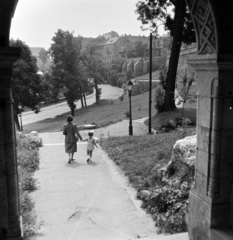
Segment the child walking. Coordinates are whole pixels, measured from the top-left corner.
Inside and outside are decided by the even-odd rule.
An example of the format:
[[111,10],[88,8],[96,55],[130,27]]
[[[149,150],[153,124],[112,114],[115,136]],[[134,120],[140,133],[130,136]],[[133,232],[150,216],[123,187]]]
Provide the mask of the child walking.
[[87,148],[87,155],[90,157],[87,159],[87,163],[91,162],[92,154],[92,153],[94,149],[94,147],[98,147],[97,148],[99,147],[97,146],[94,138],[93,137],[93,133],[94,135],[93,131],[89,131],[88,133],[88,137],[82,141],[87,141],[87,145],[86,150]]

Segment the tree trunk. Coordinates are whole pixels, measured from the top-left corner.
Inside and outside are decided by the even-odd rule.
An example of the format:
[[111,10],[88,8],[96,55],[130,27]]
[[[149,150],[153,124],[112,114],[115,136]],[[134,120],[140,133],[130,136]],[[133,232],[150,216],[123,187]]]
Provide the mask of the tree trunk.
[[95,83],[95,87],[96,97],[96,104],[99,104],[99,100],[98,89],[97,81],[98,80],[94,79]]
[[166,82],[165,99],[164,111],[172,111],[172,110],[176,109],[175,102],[175,87],[177,70],[179,59],[180,50],[182,41],[182,35],[184,23],[184,19],[186,8],[185,0],[176,0],[175,11],[175,12],[174,35],[172,45],[171,53],[169,62],[169,66],[167,76]]
[[74,116],[75,114],[75,108],[72,107],[71,110],[71,115]]
[[86,108],[87,106],[85,93],[82,91],[84,102]]
[[81,106],[83,109],[84,105],[82,94],[82,89],[80,87],[80,92]]

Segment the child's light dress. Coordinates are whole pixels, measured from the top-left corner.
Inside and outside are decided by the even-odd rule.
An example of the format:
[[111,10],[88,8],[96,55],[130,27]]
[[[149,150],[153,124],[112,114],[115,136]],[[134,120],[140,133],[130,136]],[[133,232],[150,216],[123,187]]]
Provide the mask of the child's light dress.
[[87,150],[91,151],[94,150],[94,141],[96,141],[92,138],[87,138]]

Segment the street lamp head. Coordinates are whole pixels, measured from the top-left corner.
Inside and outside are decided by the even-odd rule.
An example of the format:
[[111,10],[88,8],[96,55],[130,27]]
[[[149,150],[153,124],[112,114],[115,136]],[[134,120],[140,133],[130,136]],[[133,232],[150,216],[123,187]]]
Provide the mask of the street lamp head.
[[130,79],[127,84],[127,89],[130,93],[131,92],[133,88],[133,84]]

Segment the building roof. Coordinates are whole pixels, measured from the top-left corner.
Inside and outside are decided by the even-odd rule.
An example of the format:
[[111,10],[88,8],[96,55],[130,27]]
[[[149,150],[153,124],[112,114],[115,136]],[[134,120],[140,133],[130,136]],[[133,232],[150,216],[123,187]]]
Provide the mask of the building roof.
[[116,37],[112,38],[105,43],[105,45],[108,45],[116,43],[119,38],[120,37]]
[[135,42],[140,41],[145,42],[150,38],[146,36],[135,36],[127,35],[124,37],[127,37],[130,41]]

